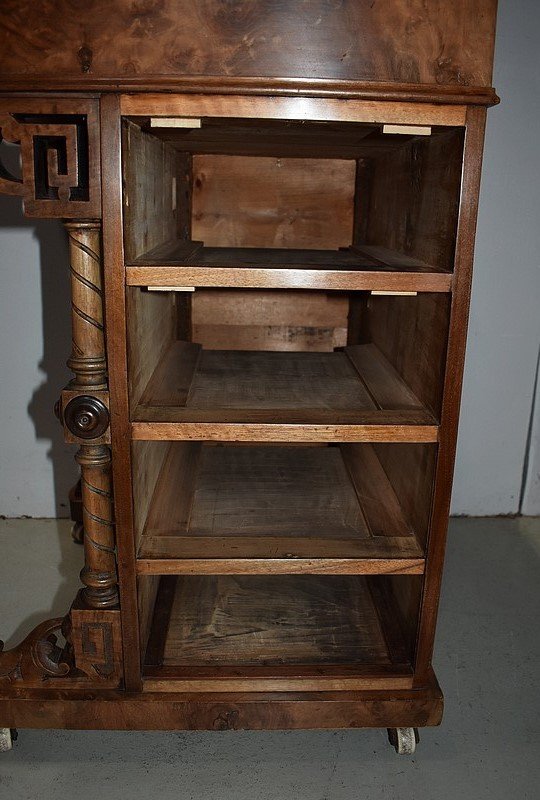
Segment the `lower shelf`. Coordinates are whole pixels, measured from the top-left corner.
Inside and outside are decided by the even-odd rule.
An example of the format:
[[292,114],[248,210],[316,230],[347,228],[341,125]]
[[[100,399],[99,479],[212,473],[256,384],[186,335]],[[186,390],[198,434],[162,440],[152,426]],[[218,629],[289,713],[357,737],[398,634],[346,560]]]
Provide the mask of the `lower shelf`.
[[146,680],[152,679],[151,688],[170,689],[172,680],[176,690],[222,691],[226,690],[251,691],[299,690],[306,688],[332,690],[362,688],[384,684],[406,687],[411,685],[411,668],[390,596],[381,579],[352,576],[169,576],[161,579],[146,657]]

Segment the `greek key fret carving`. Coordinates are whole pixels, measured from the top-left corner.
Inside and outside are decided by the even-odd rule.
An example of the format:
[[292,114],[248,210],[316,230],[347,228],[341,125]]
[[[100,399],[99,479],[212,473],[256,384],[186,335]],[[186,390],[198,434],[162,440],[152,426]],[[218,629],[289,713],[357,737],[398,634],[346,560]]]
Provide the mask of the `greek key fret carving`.
[[96,623],[83,623],[82,630],[82,648],[85,655],[92,659],[92,669],[101,677],[108,678],[114,671],[113,637],[112,626],[108,623]]
[[100,191],[97,116],[96,101],[78,100],[47,101],[33,98],[26,100],[0,100],[0,140],[20,145],[22,178],[14,176],[0,163],[0,193],[22,196],[25,213],[30,216],[75,218],[100,216]]
[[111,609],[92,609],[88,607],[83,595],[84,589],[79,595],[72,607],[70,615],[71,628],[69,636],[73,652],[74,661],[77,669],[90,679],[118,684],[121,680],[122,672],[121,635],[120,614],[119,610]]

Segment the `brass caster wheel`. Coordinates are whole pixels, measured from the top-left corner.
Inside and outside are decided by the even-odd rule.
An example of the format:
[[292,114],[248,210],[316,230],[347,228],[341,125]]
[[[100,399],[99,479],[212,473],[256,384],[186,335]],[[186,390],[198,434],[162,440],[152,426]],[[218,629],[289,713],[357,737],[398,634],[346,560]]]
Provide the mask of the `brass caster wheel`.
[[0,728],[0,752],[7,752],[11,750],[13,745],[13,741],[17,739],[17,732],[8,728]]
[[398,754],[403,755],[411,755],[415,753],[417,743],[419,742],[419,737],[418,730],[414,728],[401,727],[403,728],[396,728],[388,729],[388,737],[390,742]]

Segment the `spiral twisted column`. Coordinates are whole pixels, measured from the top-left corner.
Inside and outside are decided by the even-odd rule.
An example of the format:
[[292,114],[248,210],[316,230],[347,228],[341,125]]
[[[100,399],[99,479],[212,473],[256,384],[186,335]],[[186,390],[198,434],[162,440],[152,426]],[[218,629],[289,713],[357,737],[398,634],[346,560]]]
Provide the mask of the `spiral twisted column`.
[[72,336],[72,353],[66,365],[76,374],[71,384],[73,388],[90,389],[106,389],[107,379],[103,314],[103,299],[101,253],[100,241],[101,227],[99,221],[65,222],[69,240],[70,271],[71,281]]
[[85,565],[81,573],[83,602],[90,608],[103,609],[115,607],[118,603],[118,595],[111,473],[111,450],[103,440],[109,423],[108,410],[101,400],[107,389],[107,369],[105,347],[102,270],[100,241],[101,229],[99,221],[65,222],[69,240],[72,322],[72,353],[66,364],[75,373],[65,396],[70,398],[63,409],[63,423],[80,446],[75,458],[81,469]]

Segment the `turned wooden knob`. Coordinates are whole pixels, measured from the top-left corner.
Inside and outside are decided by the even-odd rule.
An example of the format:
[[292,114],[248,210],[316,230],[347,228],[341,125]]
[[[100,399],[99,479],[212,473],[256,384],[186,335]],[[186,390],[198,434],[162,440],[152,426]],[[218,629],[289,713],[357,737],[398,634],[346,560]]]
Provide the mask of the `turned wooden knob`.
[[68,429],[73,435],[83,439],[94,439],[103,435],[109,426],[109,413],[107,408],[102,401],[94,397],[83,395],[74,398],[68,403],[64,410],[64,422]]

